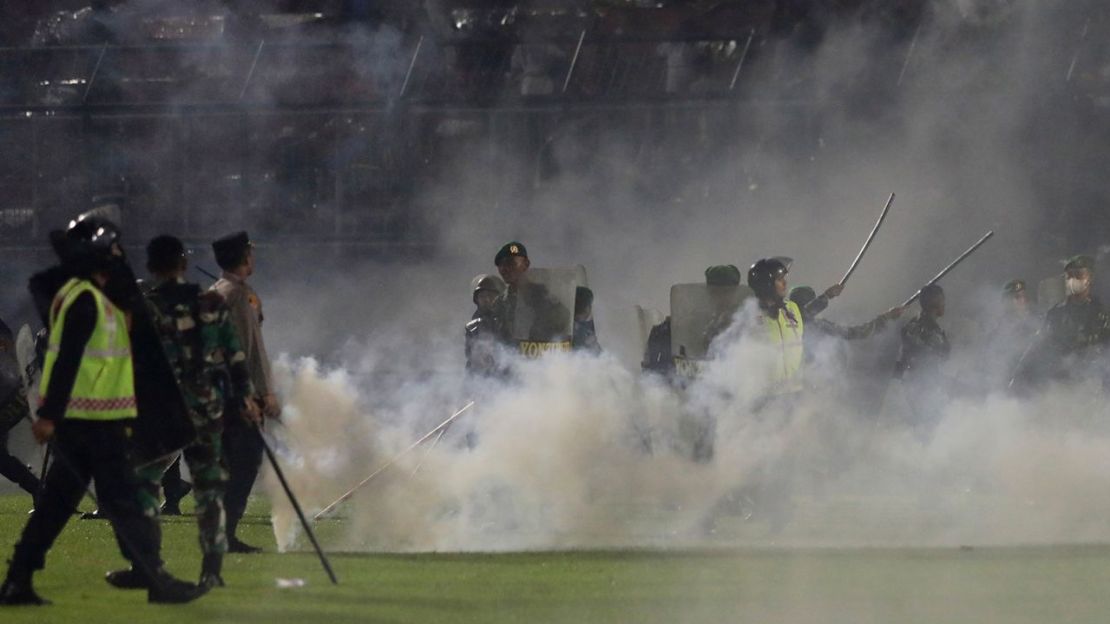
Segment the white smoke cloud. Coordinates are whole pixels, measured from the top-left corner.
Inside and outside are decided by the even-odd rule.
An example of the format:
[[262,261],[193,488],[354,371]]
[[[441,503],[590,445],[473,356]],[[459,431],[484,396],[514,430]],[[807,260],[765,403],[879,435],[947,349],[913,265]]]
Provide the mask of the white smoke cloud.
[[[288,419],[287,439],[302,461],[294,473],[310,507],[322,508],[474,396],[479,404],[432,450],[416,449],[344,505],[334,547],[371,550],[489,550],[621,546],[758,545],[949,545],[1103,541],[1106,433],[1095,415],[1105,413],[1091,388],[1059,388],[1022,402],[999,392],[1008,365],[985,366],[979,347],[1001,282],[1025,274],[1033,279],[1059,270],[1043,258],[1066,252],[1043,235],[1047,214],[1029,168],[1067,157],[1041,131],[1045,93],[1055,94],[1073,48],[1058,45],[1072,26],[1054,8],[1028,3],[938,5],[917,33],[912,55],[905,40],[893,44],[870,23],[833,24],[815,54],[796,54],[782,43],[777,63],[754,64],[747,88],[759,97],[741,108],[659,113],[689,122],[689,136],[652,137],[651,117],[588,111],[569,114],[551,136],[551,156],[561,173],[540,184],[509,136],[458,141],[463,156],[440,167],[420,202],[440,207],[440,248],[428,264],[356,265],[304,285],[274,280],[277,309],[267,335],[293,353],[326,353],[327,370],[302,360],[287,360],[286,399],[293,413],[319,416]],[[956,348],[948,373],[958,381],[938,405],[912,405],[890,373],[897,335],[891,330],[847,352],[848,368],[810,372],[814,391],[788,408],[775,403],[753,410],[767,383],[759,346],[742,342],[724,353],[696,386],[681,394],[635,372],[642,350],[633,305],[665,310],[668,285],[699,280],[704,266],[786,254],[796,259],[790,282],[824,287],[838,279],[891,191],[899,193],[891,216],[843,297],[826,313],[831,319],[862,321],[900,302],[989,228],[998,235],[944,282],[951,308],[944,320]],[[536,266],[586,264],[597,297],[595,311],[606,358],[559,357],[521,364],[521,382],[472,394],[462,385],[461,344],[469,277],[492,268],[492,251],[511,238],[525,241]],[[712,421],[717,434],[712,461],[691,461],[695,435]],[[895,78],[905,62],[906,82],[886,100],[869,99],[868,81]],[[288,509],[274,503],[280,541],[290,545]],[[935,411],[936,427],[913,426],[923,406]],[[353,282],[372,297],[318,295],[348,289]],[[327,318],[330,327],[303,331],[303,318]],[[816,107],[791,107],[796,88]],[[773,74],[813,79],[777,83]],[[463,441],[466,430],[477,436],[473,449]],[[1030,141],[1051,154],[1031,154]],[[685,168],[694,175],[659,175]],[[833,367],[840,355],[819,360]]]
[[[1110,506],[1098,493],[1110,482],[1110,432],[1102,423],[1106,409],[1094,400],[1076,401],[1076,389],[1062,388],[1026,403],[995,394],[952,399],[935,428],[922,435],[903,422],[908,413],[898,382],[892,382],[885,410],[872,414],[857,412],[858,402],[828,393],[813,394],[787,407],[775,403],[753,408],[767,384],[749,381],[766,354],[761,346],[741,343],[682,394],[631,374],[610,358],[557,357],[520,364],[520,382],[482,395],[438,445],[426,444],[405,456],[338,508],[343,524],[322,521],[335,549],[394,551],[506,550],[597,547],[649,547],[769,545],[845,546],[1073,543],[1108,540],[1110,532],[1101,521]],[[325,372],[308,360],[283,365],[288,401],[285,438],[298,458],[286,468],[306,507],[318,511],[415,440],[412,428],[366,408],[352,378],[341,372]],[[692,462],[690,421],[715,415],[715,452],[709,463]],[[293,545],[297,529],[279,491],[270,483],[276,533],[283,548]],[[442,419],[454,410],[448,403],[412,400]],[[478,444],[468,449],[463,432],[474,432]]]

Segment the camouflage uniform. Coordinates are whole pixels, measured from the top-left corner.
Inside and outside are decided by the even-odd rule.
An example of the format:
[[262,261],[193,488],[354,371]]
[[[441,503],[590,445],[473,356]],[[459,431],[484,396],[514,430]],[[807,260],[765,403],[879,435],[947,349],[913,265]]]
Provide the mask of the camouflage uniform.
[[1105,356],[1110,340],[1110,311],[1094,297],[1085,302],[1066,302],[1059,304],[1050,310],[1032,348],[1019,368],[1016,381],[1021,385],[1050,380],[1064,380],[1081,373],[1098,372],[1097,366]]
[[920,315],[909,322],[901,329],[901,353],[896,365],[895,375],[903,379],[905,395],[910,407],[911,425],[922,442],[930,439],[933,430],[943,417],[943,410],[951,390],[951,381],[942,377],[941,368],[950,355],[950,345],[947,335],[935,319]]
[[1083,303],[1064,302],[1049,310],[1046,317],[1043,333],[1048,343],[1061,355],[1068,355],[1083,352],[1093,348],[1097,351],[1102,351],[1110,340],[1110,312],[1094,297]]
[[920,315],[906,324],[901,331],[902,340],[900,357],[897,363],[897,371],[900,376],[913,377],[938,374],[941,364],[949,357],[950,347],[947,335],[935,320]]
[[[223,415],[225,400],[254,395],[243,352],[227,307],[219,294],[182,281],[165,281],[153,288],[147,295],[149,307],[188,404],[198,439],[183,452],[193,479],[202,554],[221,555],[226,552],[224,497],[228,475],[222,456]],[[139,475],[143,484],[142,501],[145,513],[152,516],[158,512],[160,479],[175,457],[140,468]]]

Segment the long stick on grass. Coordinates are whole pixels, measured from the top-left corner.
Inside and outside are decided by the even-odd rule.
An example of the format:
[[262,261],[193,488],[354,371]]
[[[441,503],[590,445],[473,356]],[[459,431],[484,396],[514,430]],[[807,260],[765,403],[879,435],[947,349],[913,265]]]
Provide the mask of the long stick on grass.
[[391,458],[354,487],[313,516],[315,520],[319,520],[335,509],[339,505],[346,501],[375,478],[397,462],[401,458],[449,425],[465,412],[474,406],[475,402],[471,401],[408,447]]

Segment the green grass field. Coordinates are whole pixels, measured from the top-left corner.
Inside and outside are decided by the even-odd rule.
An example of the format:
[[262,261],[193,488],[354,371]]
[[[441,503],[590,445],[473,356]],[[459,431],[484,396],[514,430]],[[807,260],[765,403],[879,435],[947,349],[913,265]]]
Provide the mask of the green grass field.
[[[104,571],[123,566],[106,522],[72,520],[49,556],[47,569],[36,577],[36,587],[54,606],[13,608],[0,611],[0,623],[45,622],[331,622],[885,622],[1110,622],[1110,547],[1081,547],[993,549],[851,550],[737,550],[710,552],[550,552],[507,554],[332,554],[341,585],[331,586],[312,553],[275,554],[264,502],[255,503],[243,532],[243,539],[269,547],[264,555],[230,556],[224,569],[228,587],[216,590],[195,603],[182,606],[147,605],[144,592],[122,592],[102,581]],[[173,573],[192,579],[200,569],[193,522],[187,517],[165,521],[164,555]],[[25,521],[29,500],[23,495],[0,496],[0,530],[6,555]],[[277,578],[304,578],[304,587],[279,589]]]

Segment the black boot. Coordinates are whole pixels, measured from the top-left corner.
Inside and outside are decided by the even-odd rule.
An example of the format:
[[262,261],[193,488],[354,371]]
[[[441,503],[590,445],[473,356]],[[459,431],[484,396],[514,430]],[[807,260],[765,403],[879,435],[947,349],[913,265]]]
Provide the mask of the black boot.
[[163,502],[160,508],[160,514],[164,516],[180,516],[183,515],[179,506],[179,501],[172,501],[168,499]]
[[132,567],[132,568],[125,569],[108,572],[105,577],[106,582],[114,587],[121,589],[147,589],[151,586],[149,577]]
[[13,568],[9,568],[7,577],[0,589],[0,605],[9,606],[18,606],[22,605],[33,606],[50,605],[49,601],[42,598],[33,589],[30,572],[20,572]]
[[242,554],[255,554],[263,552],[263,549],[243,542],[236,537],[228,537],[228,552]]
[[164,568],[160,568],[153,577],[148,591],[148,603],[177,604],[190,602],[204,595],[208,591],[208,587],[199,586],[195,584],[178,579],[169,574]]
[[215,587],[224,587],[225,583],[221,576],[223,555],[218,553],[210,553],[204,555],[202,562],[202,569],[198,585],[211,589]]

